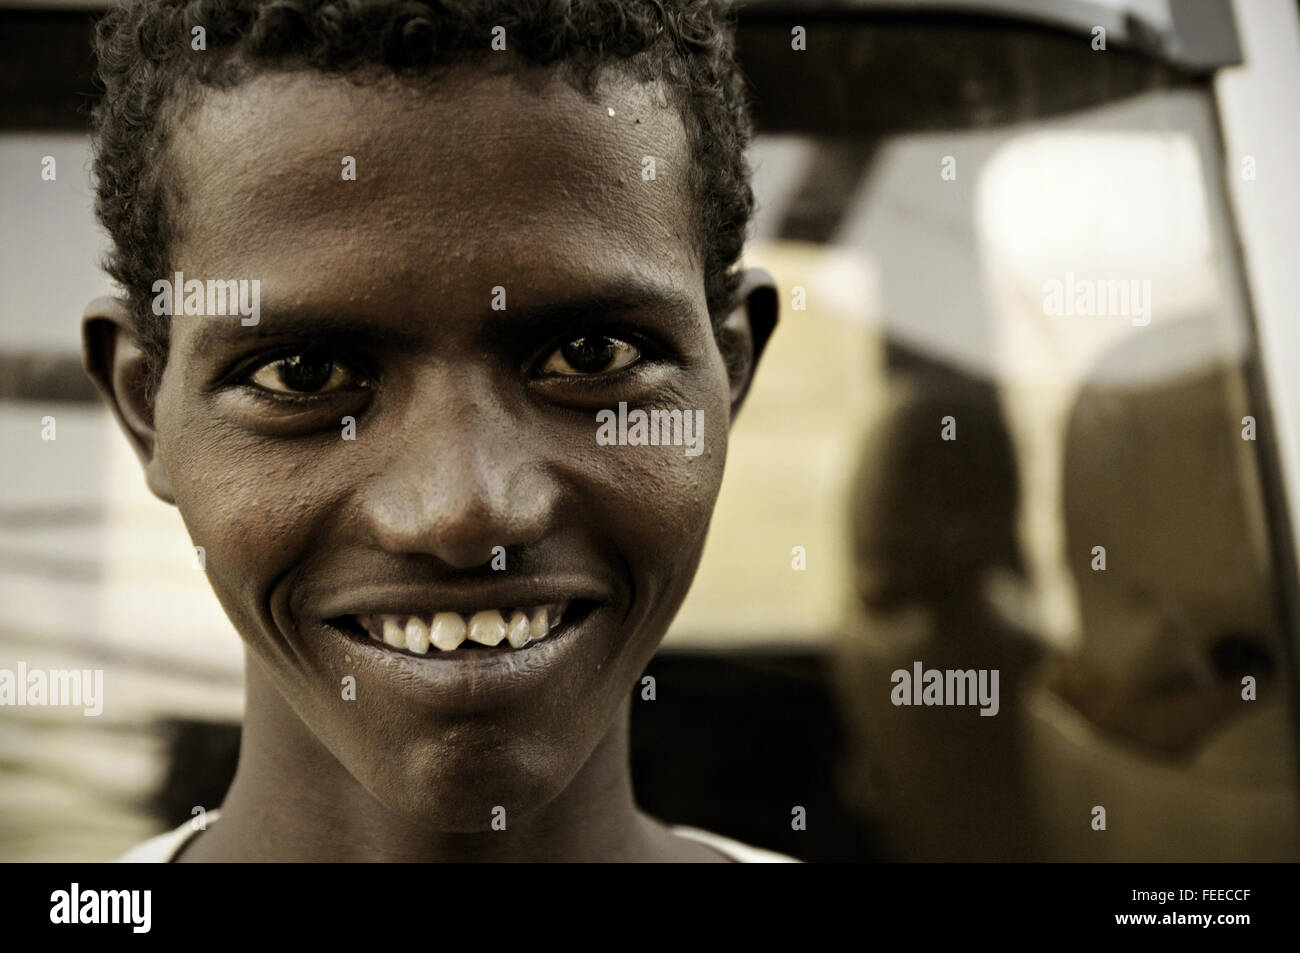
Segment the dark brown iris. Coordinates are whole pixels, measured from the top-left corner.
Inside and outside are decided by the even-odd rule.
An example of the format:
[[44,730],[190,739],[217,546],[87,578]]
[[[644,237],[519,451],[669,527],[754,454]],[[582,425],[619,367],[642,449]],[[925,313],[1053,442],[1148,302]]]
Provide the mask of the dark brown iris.
[[334,363],[326,357],[308,353],[288,356],[277,363],[277,374],[281,383],[288,389],[300,392],[312,392],[320,390],[330,381],[334,371]]
[[561,347],[562,356],[574,369],[586,373],[597,373],[607,367],[614,359],[616,352],[616,342],[609,337],[596,335],[576,338]]

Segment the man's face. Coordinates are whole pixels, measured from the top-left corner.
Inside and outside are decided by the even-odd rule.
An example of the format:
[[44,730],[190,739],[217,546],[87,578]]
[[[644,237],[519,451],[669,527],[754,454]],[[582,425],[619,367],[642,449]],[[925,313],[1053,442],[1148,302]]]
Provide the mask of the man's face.
[[[723,470],[730,403],[728,377],[709,322],[694,235],[685,134],[676,111],[658,106],[656,91],[607,75],[596,104],[558,80],[527,89],[509,76],[455,72],[432,89],[295,74],[262,75],[228,91],[212,92],[176,132],[172,154],[184,195],[173,264],[188,279],[259,279],[261,322],[246,328],[238,317],[176,317],[155,411],[156,457],[219,598],[267,678],[325,747],[380,801],[408,817],[434,818],[448,829],[485,829],[494,805],[525,814],[561,792],[607,733],[687,591],[699,558]],[[523,649],[468,647],[419,654],[367,637],[383,620],[532,607],[567,602],[562,627]],[[689,457],[682,446],[598,446],[596,412],[619,405],[701,412],[704,453]],[[642,179],[643,156],[655,157],[656,178]],[[355,158],[355,181],[343,178],[344,156]],[[355,676],[355,700],[345,700],[345,676]]]

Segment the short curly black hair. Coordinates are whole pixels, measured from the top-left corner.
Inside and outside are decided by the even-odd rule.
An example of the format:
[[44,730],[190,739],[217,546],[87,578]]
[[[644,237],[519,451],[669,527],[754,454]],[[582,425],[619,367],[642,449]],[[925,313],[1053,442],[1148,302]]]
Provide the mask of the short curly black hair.
[[[129,0],[109,11],[96,25],[97,79],[105,92],[93,111],[93,137],[96,213],[113,241],[103,266],[128,294],[135,326],[155,383],[166,361],[169,327],[151,309],[153,281],[169,273],[169,253],[175,234],[168,213],[179,197],[166,160],[169,130],[206,88],[227,88],[260,71],[301,69],[346,75],[377,68],[401,75],[419,75],[489,56],[494,27],[504,27],[515,65],[555,66],[569,83],[591,97],[603,68],[614,67],[642,83],[658,80],[682,118],[692,159],[688,183],[697,208],[697,248],[703,262],[708,308],[716,328],[739,282],[734,266],[741,253],[754,204],[745,152],[753,133],[742,77],[735,61],[732,24],[726,0],[238,0]],[[204,50],[192,50],[193,28],[202,26]]]

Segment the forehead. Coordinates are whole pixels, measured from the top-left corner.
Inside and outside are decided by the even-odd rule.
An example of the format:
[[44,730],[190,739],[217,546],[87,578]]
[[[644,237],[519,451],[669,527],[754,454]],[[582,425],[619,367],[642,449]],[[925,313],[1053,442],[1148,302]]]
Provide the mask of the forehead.
[[[645,274],[678,284],[701,284],[687,171],[688,151],[681,119],[656,87],[637,84],[613,70],[603,73],[594,102],[555,76],[532,69],[522,83],[513,73],[458,67],[431,83],[412,84],[389,77],[330,77],[314,72],[262,73],[231,89],[209,91],[176,128],[171,153],[183,197],[176,214],[175,266],[204,270],[200,278],[263,278],[264,294],[287,293],[306,279],[328,292],[333,281],[355,290],[359,274],[424,295],[456,295],[458,285],[501,285],[528,295],[615,271]],[[355,180],[344,179],[345,162],[355,160]],[[654,160],[654,179],[642,177],[648,156]]]

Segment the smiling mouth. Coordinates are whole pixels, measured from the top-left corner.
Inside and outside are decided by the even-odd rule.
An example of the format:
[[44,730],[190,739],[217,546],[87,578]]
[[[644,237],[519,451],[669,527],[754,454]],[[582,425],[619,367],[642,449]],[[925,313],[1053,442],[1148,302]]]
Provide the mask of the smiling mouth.
[[396,651],[423,656],[489,650],[512,652],[543,642],[551,641],[586,615],[594,604],[576,600],[528,607],[509,607],[468,612],[436,611],[419,614],[393,613],[351,615],[332,620],[332,624],[357,638],[364,638]]

